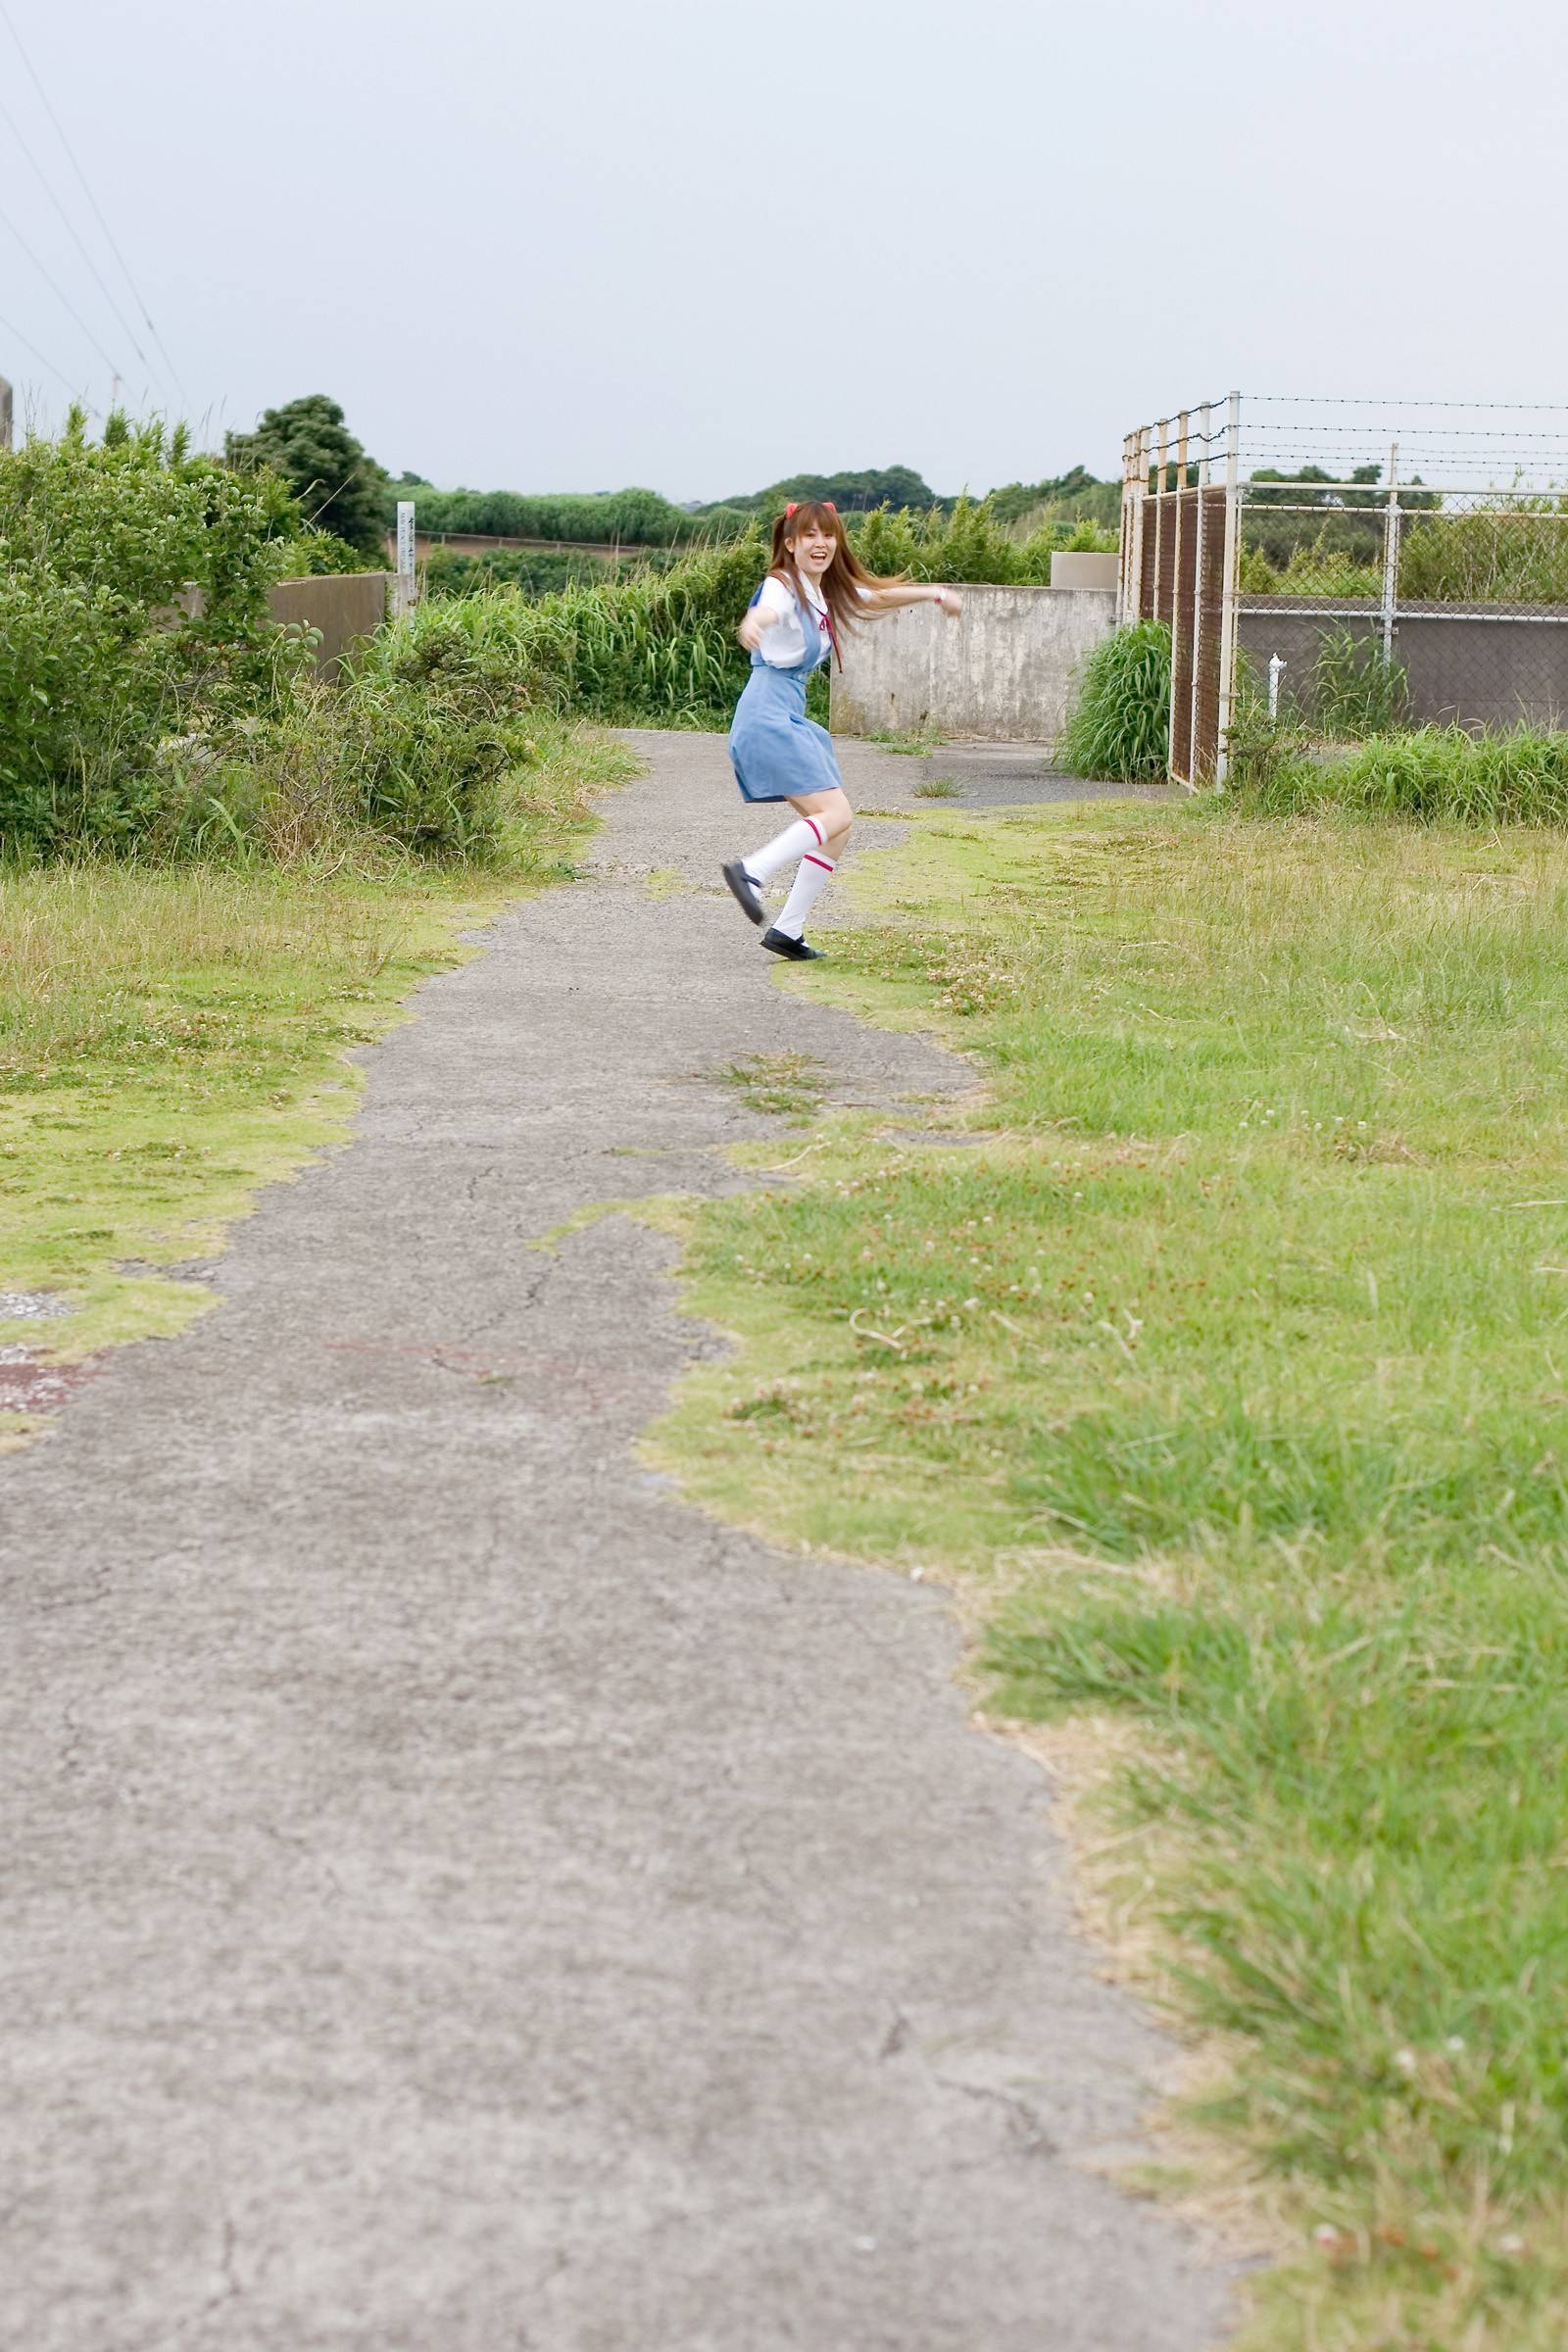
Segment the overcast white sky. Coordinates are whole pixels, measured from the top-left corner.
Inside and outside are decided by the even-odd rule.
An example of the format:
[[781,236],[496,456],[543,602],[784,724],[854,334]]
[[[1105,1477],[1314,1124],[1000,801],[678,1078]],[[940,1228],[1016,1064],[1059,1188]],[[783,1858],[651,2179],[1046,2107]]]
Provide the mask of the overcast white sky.
[[[102,355],[0,223],[0,368],[43,423],[59,416],[63,385],[14,338],[18,331],[102,409],[117,362],[133,399],[232,425],[304,391],[330,392],[376,458],[449,485],[591,490],[644,482],[682,500],[751,489],[797,469],[910,464],[942,491],[1056,473],[1077,461],[1112,472],[1128,426],[1227,388],[1506,400],[1568,399],[1568,309],[1563,302],[1568,13],[1559,0],[1322,0],[1284,10],[1231,0],[1181,9],[1144,0],[2,0],[77,152],[188,396],[153,381],[1,117],[0,204],[104,347]],[[159,359],[2,23],[0,98],[78,228],[145,351]]]

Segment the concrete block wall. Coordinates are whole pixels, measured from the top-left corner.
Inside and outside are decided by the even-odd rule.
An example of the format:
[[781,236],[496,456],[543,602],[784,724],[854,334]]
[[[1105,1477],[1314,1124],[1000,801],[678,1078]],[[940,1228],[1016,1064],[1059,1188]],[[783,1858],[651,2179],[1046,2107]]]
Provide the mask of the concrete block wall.
[[1112,589],[963,585],[964,614],[955,623],[924,603],[863,625],[844,648],[844,668],[833,676],[831,728],[840,734],[911,733],[928,726],[953,737],[1054,743],[1060,732],[1082,662],[1115,626],[1116,597]]
[[353,574],[316,575],[278,582],[268,592],[271,618],[281,624],[302,624],[321,633],[315,655],[318,668],[325,678],[336,676],[344,653],[353,642],[371,634],[387,615],[389,588],[394,575],[381,571]]

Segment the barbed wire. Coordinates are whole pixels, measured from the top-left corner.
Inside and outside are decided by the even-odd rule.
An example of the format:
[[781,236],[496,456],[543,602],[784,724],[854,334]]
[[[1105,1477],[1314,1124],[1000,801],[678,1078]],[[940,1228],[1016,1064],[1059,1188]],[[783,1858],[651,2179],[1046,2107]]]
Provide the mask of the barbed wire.
[[1342,396],[1284,395],[1248,392],[1242,395],[1243,403],[1281,405],[1349,407],[1371,406],[1389,409],[1530,413],[1552,413],[1568,416],[1568,402],[1504,402],[1493,400],[1410,399],[1380,399],[1373,396]]

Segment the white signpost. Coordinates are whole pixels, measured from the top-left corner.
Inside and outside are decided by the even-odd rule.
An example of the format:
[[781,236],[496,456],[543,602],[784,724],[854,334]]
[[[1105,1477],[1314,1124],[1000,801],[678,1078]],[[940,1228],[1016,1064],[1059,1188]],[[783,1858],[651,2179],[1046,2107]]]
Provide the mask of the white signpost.
[[397,504],[397,571],[394,592],[394,611],[400,614],[412,610],[417,599],[416,556],[415,502],[404,500]]

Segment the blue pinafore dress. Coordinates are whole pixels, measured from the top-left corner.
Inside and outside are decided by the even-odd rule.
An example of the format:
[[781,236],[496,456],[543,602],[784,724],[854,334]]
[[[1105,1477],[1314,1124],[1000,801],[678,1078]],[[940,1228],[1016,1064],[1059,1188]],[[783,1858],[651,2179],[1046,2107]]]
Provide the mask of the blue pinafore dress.
[[[803,611],[795,598],[805,648],[802,659],[794,666],[782,667],[766,662],[759,650],[751,655],[751,676],[739,700],[728,739],[732,764],[742,797],[749,802],[777,801],[842,789],[842,781],[830,734],[806,715],[807,681],[811,671],[831,655],[831,639],[814,608]],[[760,586],[751,602],[754,609],[761,595]]]

